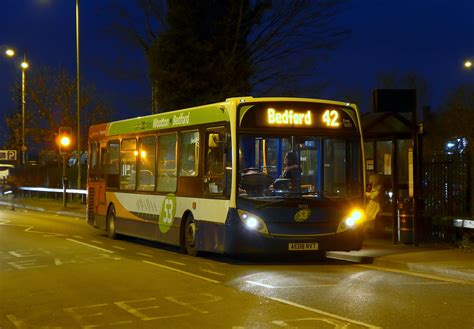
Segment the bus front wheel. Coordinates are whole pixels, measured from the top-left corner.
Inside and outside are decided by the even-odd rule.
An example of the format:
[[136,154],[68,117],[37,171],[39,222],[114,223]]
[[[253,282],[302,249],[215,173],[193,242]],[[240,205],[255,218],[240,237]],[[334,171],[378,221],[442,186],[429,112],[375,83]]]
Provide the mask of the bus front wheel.
[[197,256],[198,252],[196,245],[196,225],[194,219],[191,215],[188,215],[186,219],[184,231],[184,246],[186,253],[192,256]]
[[116,220],[116,214],[114,205],[111,205],[107,214],[107,233],[108,237],[112,239],[116,239],[117,237],[116,229],[115,224]]

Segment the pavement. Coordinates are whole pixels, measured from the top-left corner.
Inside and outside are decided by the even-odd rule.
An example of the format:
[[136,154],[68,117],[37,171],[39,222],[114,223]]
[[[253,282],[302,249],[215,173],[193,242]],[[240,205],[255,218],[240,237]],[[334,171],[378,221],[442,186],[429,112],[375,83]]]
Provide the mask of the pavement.
[[[358,251],[344,252],[328,252],[326,257],[357,263],[367,267],[382,268],[397,272],[409,271],[427,277],[438,279],[446,278],[447,280],[465,284],[474,284],[474,249],[460,249],[451,244],[431,242],[421,243],[417,246],[402,244],[395,244],[391,241],[380,239],[369,239],[364,240],[362,249]],[[15,209],[26,209],[34,211],[52,213],[86,219],[86,205],[81,203],[80,200],[69,201],[65,208],[62,199],[30,198],[23,198],[15,201]],[[11,208],[11,200],[6,196],[0,196],[0,206]]]
[[364,242],[361,250],[348,252],[328,252],[326,257],[349,261],[361,264],[369,264],[372,266],[392,269],[394,271],[407,271],[435,276],[441,278],[448,278],[463,283],[474,284],[474,249],[461,249],[451,244],[431,242],[421,243],[417,246],[402,244],[395,244],[391,241],[375,239],[366,239]]

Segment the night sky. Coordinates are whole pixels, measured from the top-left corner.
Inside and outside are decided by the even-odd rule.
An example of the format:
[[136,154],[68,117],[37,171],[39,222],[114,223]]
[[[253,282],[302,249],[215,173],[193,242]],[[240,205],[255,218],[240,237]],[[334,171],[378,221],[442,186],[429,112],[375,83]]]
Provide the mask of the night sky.
[[[439,106],[446,94],[461,83],[468,82],[474,83],[474,68],[467,72],[462,65],[465,58],[474,59],[474,0],[401,0],[395,1],[379,0],[352,0],[346,12],[339,17],[340,25],[352,29],[351,37],[332,53],[321,67],[320,75],[331,83],[322,93],[306,96],[317,98],[334,98],[351,91],[361,94],[364,98],[361,108],[362,113],[369,110],[371,90],[376,88],[376,74],[382,72],[416,72],[428,81],[430,90],[430,105],[434,108]],[[117,110],[112,119],[119,119],[147,114],[145,105],[149,100],[150,94],[145,57],[140,49],[127,47],[119,40],[111,36],[108,28],[117,17],[112,15],[104,5],[107,1],[82,0],[80,4],[81,40],[81,73],[83,78],[95,84],[98,90],[110,98],[112,104]],[[0,45],[3,51],[6,46],[15,47],[19,55],[26,54],[32,70],[38,65],[61,66],[75,74],[75,0],[2,0],[0,14]],[[0,60],[0,111],[2,116],[17,109],[9,89],[21,73],[13,61],[2,56]],[[124,78],[115,73],[114,65],[119,65],[134,74]],[[133,1],[120,0],[133,9]],[[5,124],[2,117],[0,132],[4,130]]]

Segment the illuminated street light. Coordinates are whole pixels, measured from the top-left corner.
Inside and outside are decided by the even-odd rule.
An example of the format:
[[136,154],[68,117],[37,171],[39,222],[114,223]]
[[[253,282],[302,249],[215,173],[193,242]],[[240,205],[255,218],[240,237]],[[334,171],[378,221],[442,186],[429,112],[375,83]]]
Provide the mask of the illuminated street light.
[[471,69],[473,64],[471,60],[466,60],[464,63],[464,67],[467,69]]
[[15,51],[12,49],[7,49],[5,52],[5,54],[9,57],[13,57],[15,55]]

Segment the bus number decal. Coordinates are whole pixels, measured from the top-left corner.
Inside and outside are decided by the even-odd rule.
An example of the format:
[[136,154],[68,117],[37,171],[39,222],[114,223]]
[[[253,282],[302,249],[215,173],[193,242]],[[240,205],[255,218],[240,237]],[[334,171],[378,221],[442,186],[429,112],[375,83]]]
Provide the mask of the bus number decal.
[[174,195],[172,194],[168,194],[163,201],[162,207],[159,219],[159,228],[162,233],[167,233],[170,229],[175,217],[176,209],[176,199]]
[[340,123],[338,120],[339,119],[339,115],[338,111],[334,110],[326,110],[323,115],[323,122],[329,127],[339,127]]

